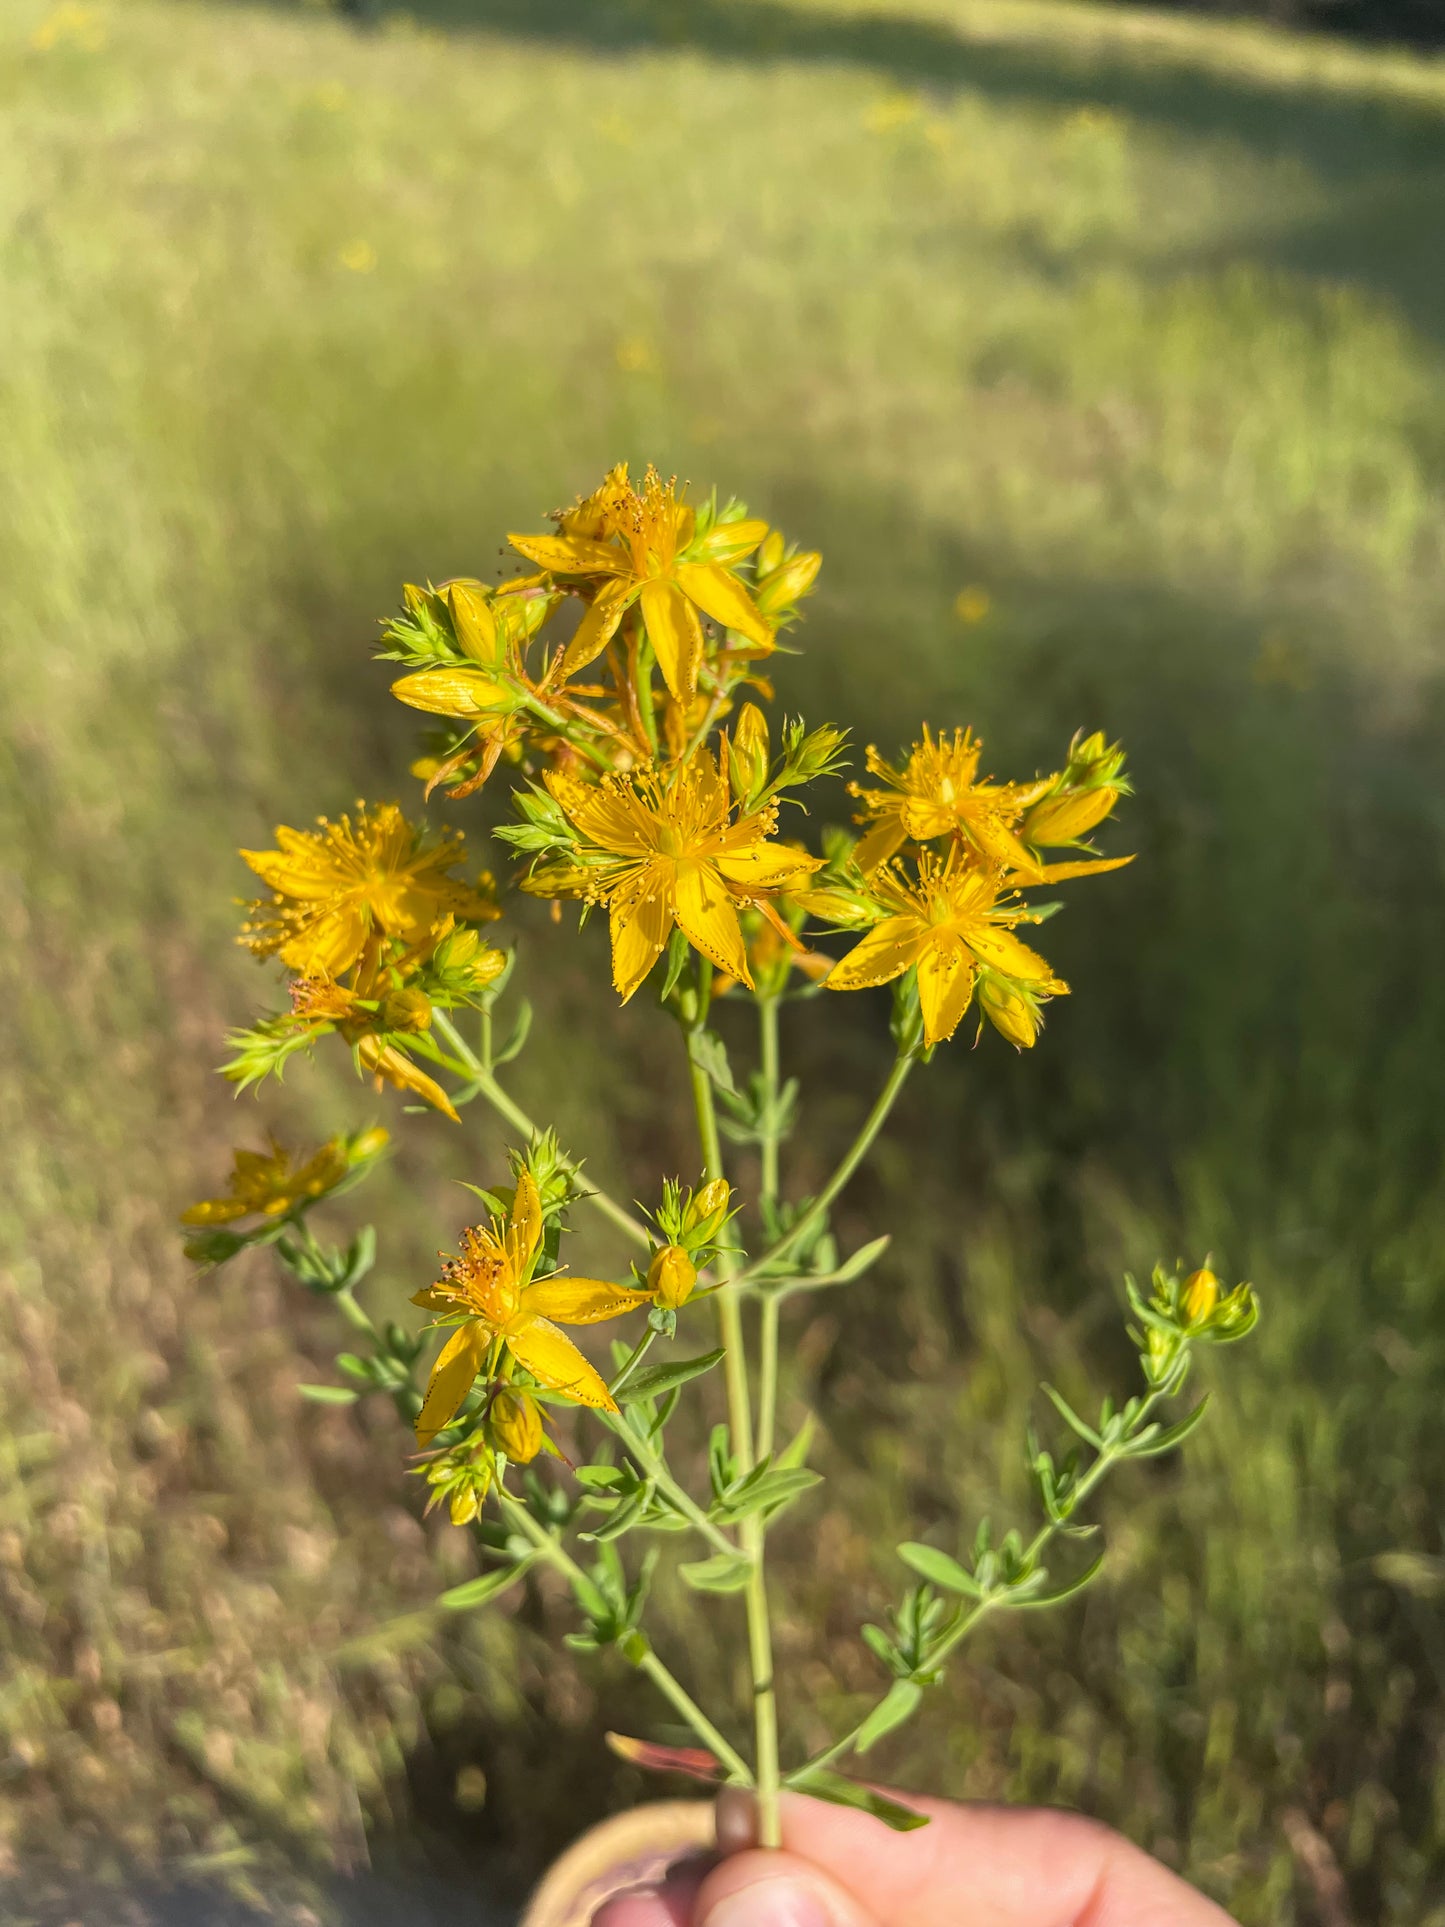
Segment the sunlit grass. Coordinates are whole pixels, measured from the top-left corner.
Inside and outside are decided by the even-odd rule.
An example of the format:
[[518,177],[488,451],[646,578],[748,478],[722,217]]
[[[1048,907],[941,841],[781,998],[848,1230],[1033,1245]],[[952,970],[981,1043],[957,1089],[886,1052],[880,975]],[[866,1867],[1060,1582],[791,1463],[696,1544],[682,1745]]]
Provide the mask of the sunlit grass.
[[[473,32],[395,19],[368,35],[321,15],[149,5],[15,8],[1,27],[0,622],[7,732],[1,869],[6,1429],[19,1440],[1,1545],[14,1679],[0,1710],[17,1773],[4,1824],[26,1849],[68,1834],[76,1863],[231,1853],[357,1856],[362,1826],[405,1827],[403,1764],[431,1719],[448,1773],[485,1732],[494,1834],[516,1833],[518,1777],[553,1773],[526,1632],[482,1627],[333,1673],[326,1656],[426,1602],[437,1582],[406,1512],[397,1432],[299,1408],[290,1388],[325,1339],[256,1272],[197,1286],[176,1257],[167,1221],[263,1116],[206,1076],[259,982],[226,948],[243,879],[227,853],[284,818],[403,788],[408,733],[366,648],[402,579],[490,569],[490,531],[534,523],[622,454],[733,488],[828,557],[792,689],[889,747],[922,716],[976,723],[1005,765],[1050,757],[1078,724],[1119,732],[1135,752],[1134,867],[1107,908],[1079,901],[1058,952],[1075,992],[1030,1060],[958,1049],[911,1102],[911,1139],[864,1186],[871,1230],[922,1207],[876,1288],[819,1312],[796,1391],[835,1423],[833,1510],[807,1545],[789,1666],[817,1698],[852,1688],[840,1640],[894,1583],[867,1563],[864,1505],[933,1522],[1022,1500],[1015,1439],[1028,1386],[1106,1342],[1118,1270],[1208,1246],[1267,1293],[1268,1327],[1194,1469],[1120,1494],[1113,1587],[1045,1634],[978,1653],[929,1751],[894,1764],[922,1782],[1078,1799],[1193,1871],[1250,1923],[1318,1917],[1288,1841],[1302,1818],[1350,1873],[1362,1918],[1419,1922],[1440,1830],[1425,1758],[1439,1739],[1438,1528],[1423,1471],[1440,1452],[1439,1230],[1440,878],[1442,263],[1420,244],[1445,213],[1439,67],[1084,7],[716,5],[598,7],[472,8]],[[524,1074],[533,1094],[564,1086],[565,1126],[601,1176],[683,1162],[680,1107],[614,1081],[544,1033]],[[382,1285],[398,1302],[458,1220],[452,1177],[482,1175],[468,1142],[428,1120],[388,1192],[399,1219]],[[551,1825],[513,1846],[525,1867],[601,1797],[589,1738]],[[366,1092],[298,1071],[286,1113],[370,1115]],[[528,957],[573,1016],[594,993],[533,921]],[[591,1734],[599,1712],[582,1685],[545,1709]],[[884,1047],[860,1019],[849,1088]],[[625,1063],[648,1032],[633,1013],[611,1033]]]

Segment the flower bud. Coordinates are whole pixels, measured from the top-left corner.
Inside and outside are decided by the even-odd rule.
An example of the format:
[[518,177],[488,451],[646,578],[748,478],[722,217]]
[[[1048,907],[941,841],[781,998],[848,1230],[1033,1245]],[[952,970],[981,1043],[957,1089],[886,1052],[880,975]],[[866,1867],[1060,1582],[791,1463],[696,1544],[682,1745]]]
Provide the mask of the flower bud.
[[391,686],[391,693],[405,704],[428,713],[468,719],[518,706],[514,691],[479,669],[459,666],[418,671],[398,679]]
[[978,990],[980,1006],[989,1020],[1002,1036],[1018,1048],[1031,1048],[1036,1041],[1041,1023],[1037,1008],[1031,999],[1000,978],[990,975],[981,978]]
[[776,529],[771,529],[761,544],[757,556],[757,574],[759,578],[769,575],[779,567],[784,559],[786,546],[782,532]]
[[687,1301],[697,1281],[697,1270],[687,1252],[677,1245],[668,1245],[658,1249],[654,1255],[647,1274],[647,1286],[663,1309],[675,1310]]
[[1039,803],[1024,816],[1020,832],[1024,841],[1037,845],[1065,844],[1076,841],[1109,815],[1118,799],[1119,791],[1105,784],[1092,789],[1062,792]]
[[730,1202],[731,1188],[725,1179],[719,1178],[711,1181],[689,1199],[684,1218],[684,1230],[692,1244],[708,1242],[721,1227]]
[[424,992],[414,988],[401,988],[390,991],[382,1000],[379,1013],[380,1028],[392,1033],[421,1033],[429,1030],[432,1022],[432,1006]]
[[474,661],[486,667],[498,667],[499,652],[496,621],[480,583],[455,580],[449,586],[447,592],[454,632],[461,648]]
[[1220,1284],[1215,1274],[1209,1268],[1200,1268],[1191,1273],[1184,1282],[1181,1307],[1190,1326],[1195,1327],[1205,1322],[1218,1304],[1220,1296]]
[[758,795],[767,783],[770,752],[768,724],[758,705],[747,703],[741,712],[729,745],[729,769],[734,796],[745,804]]
[[770,618],[788,611],[810,590],[821,566],[822,556],[817,552],[803,552],[788,559],[763,576],[761,571],[754,598],[761,613]]
[[389,1132],[383,1127],[375,1126],[364,1130],[350,1140],[347,1153],[350,1162],[354,1163],[377,1156],[389,1141]]
[[517,1464],[529,1463],[541,1449],[543,1441],[543,1426],[540,1411],[534,1399],[528,1393],[504,1387],[495,1394],[488,1415],[488,1431],[495,1448]]

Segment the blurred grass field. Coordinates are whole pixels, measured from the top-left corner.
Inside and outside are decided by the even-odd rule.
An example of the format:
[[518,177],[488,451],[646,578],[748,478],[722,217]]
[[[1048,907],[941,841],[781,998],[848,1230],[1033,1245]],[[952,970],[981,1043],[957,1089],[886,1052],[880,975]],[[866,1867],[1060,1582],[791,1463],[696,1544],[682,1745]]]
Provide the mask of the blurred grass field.
[[[334,1335],[260,1265],[193,1280],[172,1220],[271,1119],[309,1132],[387,1112],[331,1066],[296,1073],[276,1100],[235,1105],[209,1068],[263,986],[232,948],[237,845],[361,795],[410,795],[410,734],[367,647],[403,580],[490,570],[496,544],[627,456],[739,494],[826,559],[783,699],[892,749],[924,718],[977,725],[997,769],[1048,767],[1075,727],[1106,727],[1132,750],[1131,871],[1073,902],[1050,951],[1075,989],[1032,1056],[954,1046],[911,1091],[896,1135],[849,1197],[845,1230],[897,1233],[868,1286],[810,1312],[789,1394],[823,1413],[824,1506],[782,1533],[796,1608],[781,1637],[796,1740],[870,1684],[851,1631],[891,1597],[897,1520],[939,1533],[1026,1503],[1019,1441],[1032,1385],[1126,1370],[1118,1276],[1176,1252],[1256,1281],[1268,1315],[1181,1468],[1121,1480],[1105,1508],[1110,1574],[1078,1607],[981,1642],[889,1773],[949,1792],[1068,1800],[1110,1819],[1222,1899],[1243,1924],[1445,1923],[1445,1551],[1438,1480],[1445,1452],[1444,946],[1445,254],[1445,63],[1046,0],[472,0],[355,27],[325,11],[16,0],[0,24],[0,643],[4,658],[0,1264],[0,1870],[8,1919],[124,1918],[121,1885],[169,1883],[298,1921],[369,1855],[502,1896],[593,1815],[643,1790],[601,1753],[600,1730],[649,1718],[630,1678],[552,1661],[546,1599],[499,1619],[440,1623],[428,1603],[469,1558],[460,1534],[420,1527],[392,1415],[305,1406],[294,1386],[325,1374]],[[563,944],[533,917],[524,934],[542,1024],[518,1083],[604,1178],[638,1191],[693,1155],[648,1011],[614,1012],[598,944]],[[461,1220],[453,1178],[482,1177],[501,1142],[414,1119],[372,1205],[390,1230],[375,1292],[398,1306]],[[815,1180],[886,1057],[881,1008],[803,1009],[788,1045],[815,1075],[794,1177]],[[711,1641],[695,1601],[673,1623],[706,1668]]]

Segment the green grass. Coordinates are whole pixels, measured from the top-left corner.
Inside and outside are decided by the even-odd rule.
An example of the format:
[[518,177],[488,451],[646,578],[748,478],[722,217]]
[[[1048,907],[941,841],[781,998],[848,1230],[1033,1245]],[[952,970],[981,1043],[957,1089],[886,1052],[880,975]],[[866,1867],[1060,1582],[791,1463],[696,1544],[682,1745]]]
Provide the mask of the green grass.
[[[786,699],[892,747],[923,717],[978,725],[1000,770],[1046,762],[1078,724],[1122,734],[1134,756],[1133,871],[1078,894],[1050,949],[1076,989],[1032,1057],[954,1047],[928,1076],[844,1215],[849,1231],[898,1230],[889,1268],[808,1326],[792,1395],[825,1415],[826,1509],[793,1541],[797,1612],[783,1634],[796,1736],[869,1681],[847,1642],[896,1582],[871,1533],[906,1513],[935,1532],[1024,1500],[1016,1443],[1034,1380],[1127,1366],[1114,1338],[1119,1271],[1208,1247],[1267,1296],[1262,1338],[1228,1373],[1189,1470],[1123,1482],[1109,1505],[1110,1579],[1078,1609],[980,1646],[895,1772],[949,1791],[1072,1799],[1125,1827],[1255,1922],[1333,1923],[1311,1867],[1336,1862],[1359,1920],[1442,1923],[1442,1340],[1440,639],[1445,608],[1445,263],[1425,242],[1445,214],[1445,66],[1079,4],[458,3],[359,34],[327,14],[140,3],[56,13],[17,4],[0,25],[0,644],[4,651],[0,1405],[12,1463],[0,1499],[2,1826],[27,1882],[113,1879],[135,1864],[244,1885],[284,1907],[310,1876],[429,1820],[521,1877],[589,1814],[640,1789],[601,1770],[599,1727],[644,1719],[627,1681],[552,1661],[546,1605],[476,1626],[409,1620],[467,1555],[458,1536],[415,1526],[396,1428],[299,1404],[331,1334],[259,1267],[197,1285],[177,1255],[170,1220],[265,1115],[308,1129],[367,1114],[366,1095],[329,1072],[294,1076],[277,1107],[236,1109],[207,1069],[261,985],[230,948],[235,844],[363,793],[405,793],[409,730],[366,646],[403,579],[489,569],[496,544],[627,455],[735,490],[827,557]],[[528,950],[549,1012],[521,1081],[601,1174],[634,1191],[688,1158],[682,1088],[637,1088],[649,1013],[613,1014],[599,955],[532,924]],[[394,1222],[381,1289],[401,1300],[459,1220],[451,1182],[493,1157],[437,1119],[413,1129],[377,1206]],[[825,1076],[793,1155],[805,1187],[882,1060],[881,1012],[851,1004],[840,1032],[806,1011],[789,1048]],[[452,1805],[455,1770],[480,1760],[490,1781],[480,1821]],[[987,590],[982,623],[954,615],[963,586]]]

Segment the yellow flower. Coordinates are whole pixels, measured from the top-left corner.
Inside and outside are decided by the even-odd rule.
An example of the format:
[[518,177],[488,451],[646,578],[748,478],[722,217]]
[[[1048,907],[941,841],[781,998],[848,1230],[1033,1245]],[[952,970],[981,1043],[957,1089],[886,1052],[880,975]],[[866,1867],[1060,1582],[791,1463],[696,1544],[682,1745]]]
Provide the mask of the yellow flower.
[[820,861],[797,849],[767,840],[776,823],[775,806],[730,820],[728,787],[710,750],[703,749],[666,779],[652,772],[610,777],[594,788],[554,771],[545,778],[549,791],[599,859],[576,878],[582,894],[609,905],[614,983],[624,1002],[632,996],[663,951],[676,924],[701,954],[727,975],[753,986],[738,910],[817,870]]
[[687,1252],[677,1245],[669,1244],[656,1250],[650,1263],[647,1275],[647,1284],[659,1305],[668,1309],[676,1309],[686,1302],[697,1282],[697,1270]]
[[277,828],[278,850],[240,852],[251,868],[275,894],[270,905],[253,904],[254,919],[243,927],[242,941],[259,956],[279,955],[286,965],[303,973],[338,977],[385,937],[418,944],[448,914],[474,923],[498,917],[496,901],[450,876],[461,860],[461,834],[445,833],[434,842],[410,823],[394,803],[359,808],[358,818],[320,819],[315,832]]
[[1014,832],[1028,805],[1051,788],[1054,778],[1025,785],[980,783],[976,780],[982,742],[965,729],[933,736],[925,724],[922,743],[916,744],[902,770],[885,762],[871,745],[866,752],[867,769],[890,787],[881,790],[849,785],[864,806],[858,822],[870,825],[857,847],[856,860],[866,874],[895,854],[906,841],[928,842],[948,835],[962,840],[990,862],[1022,870],[1036,867],[1028,849]]
[[268,1153],[236,1149],[227,1196],[199,1201],[181,1213],[181,1223],[195,1227],[224,1225],[252,1215],[276,1218],[288,1214],[299,1205],[320,1198],[339,1184],[354,1164],[377,1154],[387,1142],[387,1132],[376,1127],[350,1140],[337,1136],[306,1157],[287,1151],[273,1136]]
[[637,602],[669,692],[678,701],[691,700],[705,650],[699,612],[764,649],[772,648],[775,635],[733,567],[752,553],[767,533],[767,523],[754,520],[716,524],[698,539],[694,509],[677,499],[674,482],[664,483],[650,465],[639,492],[629,484],[625,463],[613,469],[600,490],[560,518],[561,532],[555,535],[509,535],[512,546],[544,569],[561,576],[595,579],[597,585],[588,609],[563,659],[563,673],[568,676],[595,659],[615,634],[627,610]]
[[1206,1266],[1191,1273],[1184,1281],[1182,1289],[1182,1307],[1186,1320],[1191,1326],[1201,1324],[1209,1317],[1220,1300],[1221,1288],[1217,1276]]
[[600,1375],[553,1320],[580,1326],[611,1319],[651,1302],[649,1293],[594,1279],[550,1275],[535,1281],[532,1276],[542,1241],[543,1215],[535,1179],[524,1169],[518,1176],[509,1217],[464,1231],[460,1257],[444,1259],[441,1279],[411,1301],[437,1313],[440,1321],[460,1314],[462,1319],[438,1356],[416,1424],[417,1439],[424,1445],[453,1419],[494,1348],[500,1344],[538,1382],[584,1405],[611,1411],[618,1409]]
[[[1004,1000],[1008,1020],[998,1025],[1015,1043],[1031,1045],[1038,1033],[1038,1000],[1067,992],[1068,986],[1054,977],[1050,965],[1011,932],[1029,914],[1017,900],[1005,896],[998,874],[964,863],[955,849],[944,861],[926,852],[919,859],[917,883],[910,883],[900,869],[892,865],[876,879],[877,898],[892,912],[834,967],[825,983],[834,990],[854,990],[886,983],[916,964],[925,1042],[930,1046],[951,1037],[969,1006],[981,972],[996,973],[1011,996]],[[1000,1021],[992,997],[983,1007],[994,1022]]]

